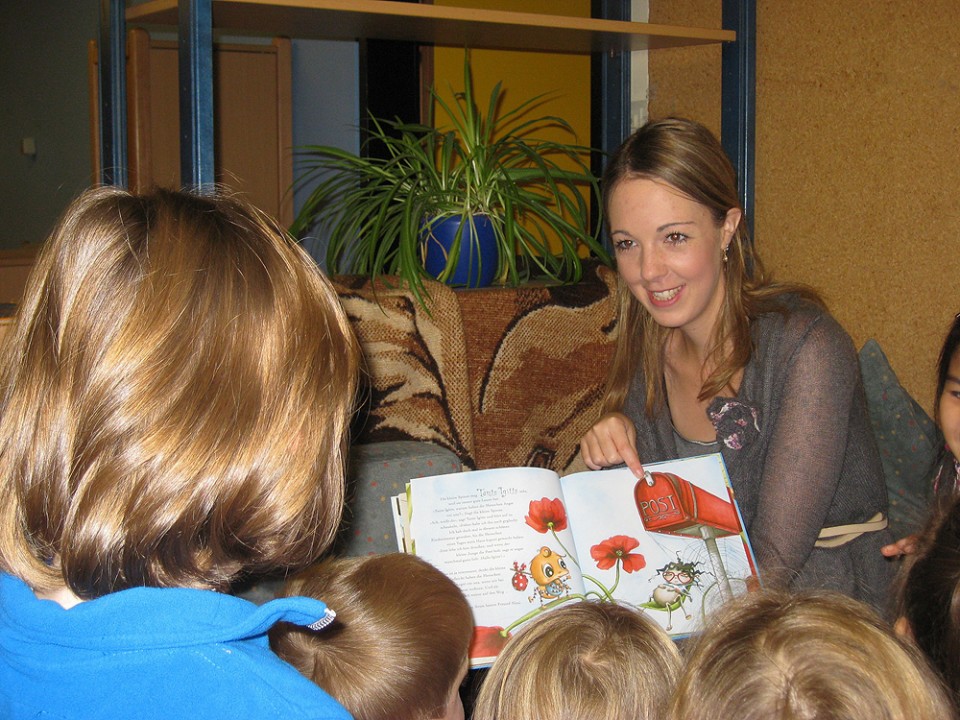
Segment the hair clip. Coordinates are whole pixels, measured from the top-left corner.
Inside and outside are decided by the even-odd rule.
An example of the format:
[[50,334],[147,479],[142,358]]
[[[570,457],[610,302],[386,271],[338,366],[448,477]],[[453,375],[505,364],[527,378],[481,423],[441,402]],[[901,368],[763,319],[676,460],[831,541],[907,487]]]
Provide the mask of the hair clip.
[[324,629],[334,622],[336,618],[336,613],[333,609],[326,608],[324,612],[324,616],[307,626],[311,631],[319,631]]

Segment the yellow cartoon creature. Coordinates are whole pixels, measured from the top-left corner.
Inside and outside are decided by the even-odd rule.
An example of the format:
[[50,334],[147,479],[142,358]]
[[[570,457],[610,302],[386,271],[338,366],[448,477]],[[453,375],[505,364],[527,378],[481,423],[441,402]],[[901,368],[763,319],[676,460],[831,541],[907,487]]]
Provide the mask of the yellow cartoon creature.
[[544,545],[538,553],[530,562],[530,575],[537,584],[534,595],[529,598],[531,603],[536,598],[540,599],[541,604],[546,600],[552,600],[568,593],[570,589],[567,583],[570,573],[562,556]]

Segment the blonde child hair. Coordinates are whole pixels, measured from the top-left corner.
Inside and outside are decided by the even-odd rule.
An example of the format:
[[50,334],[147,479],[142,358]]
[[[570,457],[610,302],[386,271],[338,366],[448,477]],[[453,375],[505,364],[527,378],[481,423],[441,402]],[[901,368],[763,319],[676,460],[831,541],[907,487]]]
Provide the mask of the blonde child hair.
[[458,586],[430,564],[416,556],[400,553],[329,559],[289,579],[280,594],[284,596],[304,595],[323,599],[337,614],[335,622],[319,634],[294,624],[280,623],[269,632],[273,650],[343,704],[357,720],[429,720],[450,716],[450,708],[458,708],[458,717],[463,718],[458,691],[467,669],[467,656],[473,629],[472,611]]
[[668,716],[685,720],[712,720],[735,717],[741,720],[925,720],[954,717],[940,683],[916,650],[898,639],[890,626],[865,604],[839,594],[819,591],[791,594],[763,590],[736,598],[713,615],[707,629],[692,643]]
[[4,346],[0,375],[0,567],[42,593],[65,586],[82,601],[138,586],[226,589],[242,575],[310,564],[331,543],[342,515],[344,444],[355,397],[360,349],[334,290],[313,262],[274,220],[223,191],[203,196],[159,189],[142,195],[107,187],[87,191],[72,203],[45,244],[27,287],[14,332]]
[[674,643],[655,622],[638,610],[615,603],[584,601],[561,606],[536,618],[510,639],[482,682],[472,720],[653,720],[665,717],[664,709],[680,667],[680,655]]

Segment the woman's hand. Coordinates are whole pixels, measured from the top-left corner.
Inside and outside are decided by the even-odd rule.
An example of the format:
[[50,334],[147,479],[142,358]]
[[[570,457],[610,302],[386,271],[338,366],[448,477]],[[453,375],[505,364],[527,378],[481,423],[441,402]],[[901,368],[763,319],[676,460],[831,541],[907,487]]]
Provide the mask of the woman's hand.
[[586,434],[580,441],[580,454],[585,464],[592,470],[597,470],[624,462],[638,479],[643,477],[643,467],[636,448],[636,430],[631,420],[625,414],[613,412],[604,415]]
[[918,544],[918,535],[910,535],[890,544],[886,545],[881,548],[881,553],[886,557],[897,557],[905,555],[911,555],[916,553]]

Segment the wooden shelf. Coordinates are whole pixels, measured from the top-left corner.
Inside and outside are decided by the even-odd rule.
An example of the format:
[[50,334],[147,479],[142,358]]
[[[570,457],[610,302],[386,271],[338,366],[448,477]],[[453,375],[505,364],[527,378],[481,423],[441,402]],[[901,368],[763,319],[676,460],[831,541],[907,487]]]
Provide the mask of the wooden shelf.
[[[412,41],[443,46],[576,53],[643,50],[735,41],[737,35],[732,31],[564,16],[371,0],[212,0],[213,25],[218,31],[258,35],[284,35],[295,38],[350,40],[365,38]],[[177,0],[151,0],[126,8],[126,23],[141,25],[178,25]]]

